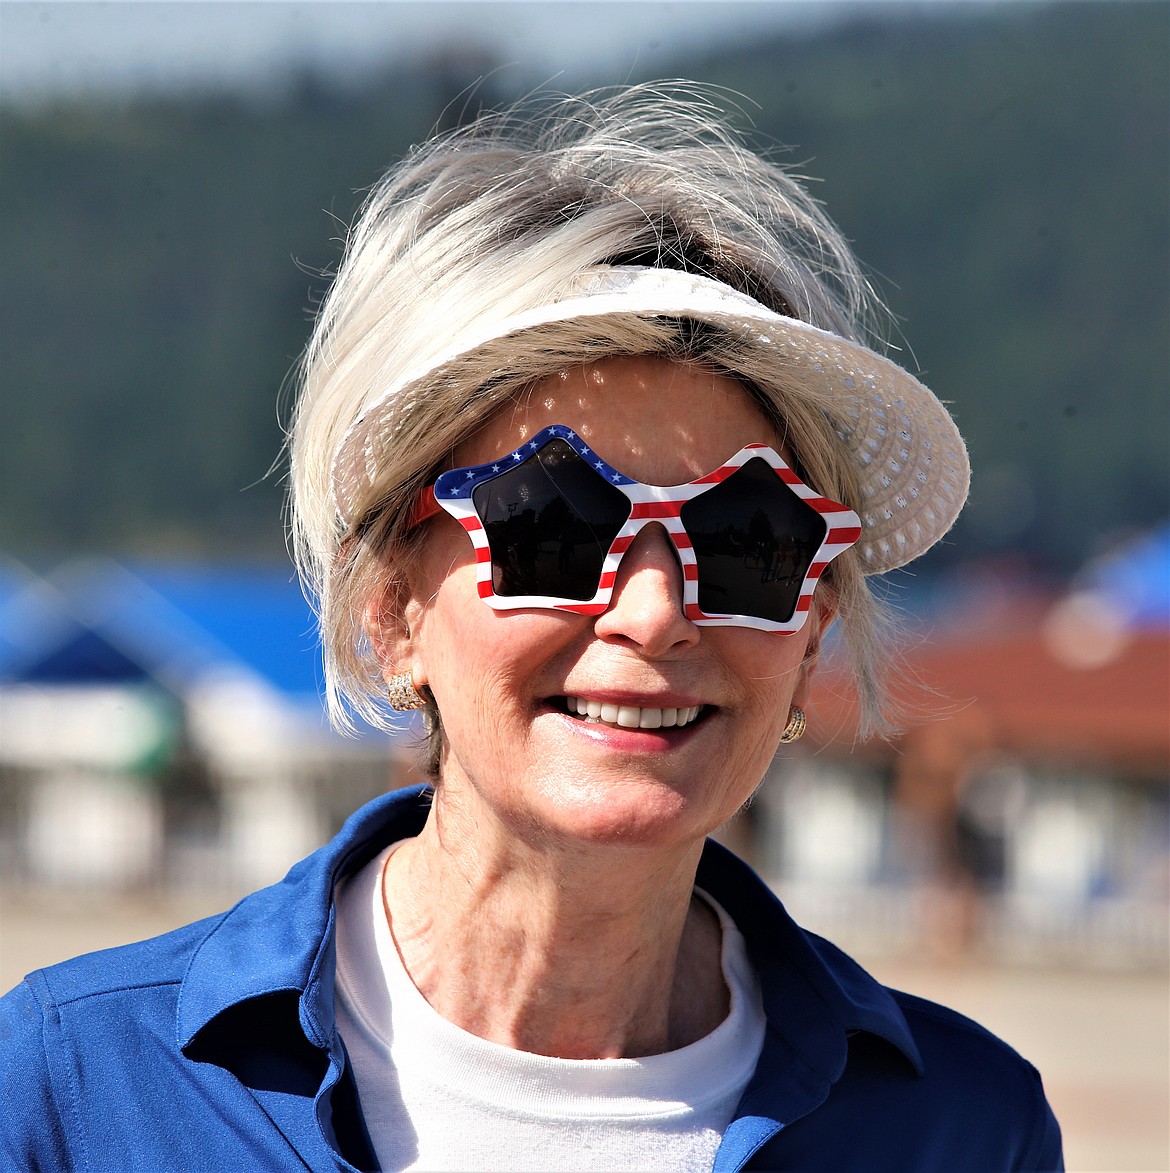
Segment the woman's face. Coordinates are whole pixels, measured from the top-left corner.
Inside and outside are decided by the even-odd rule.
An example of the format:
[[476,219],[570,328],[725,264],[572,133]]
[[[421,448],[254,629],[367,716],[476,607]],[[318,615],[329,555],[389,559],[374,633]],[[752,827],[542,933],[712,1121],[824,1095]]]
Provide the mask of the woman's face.
[[[459,523],[443,513],[429,522],[419,565],[411,574],[403,627],[395,640],[379,643],[388,672],[412,670],[416,685],[432,688],[447,735],[441,788],[493,815],[510,834],[547,840],[662,846],[692,844],[732,815],[757,786],[774,753],[794,700],[799,703],[807,680],[806,656],[827,618],[817,613],[798,634],[783,635],[733,627],[697,627],[682,614],[680,565],[667,533],[655,523],[643,529],[622,559],[610,607],[598,617],[545,610],[494,611],[478,598],[473,547]],[[656,357],[615,357],[576,367],[538,382],[517,404],[507,406],[455,453],[455,467],[479,464],[510,453],[544,426],[569,425],[609,464],[646,483],[673,485],[707,474],[749,442],[763,442],[781,451],[783,440],[737,381],[701,368]],[[629,728],[612,721],[610,706],[649,710],[698,708],[698,718],[670,728]],[[576,713],[578,700],[608,707],[598,720]]]

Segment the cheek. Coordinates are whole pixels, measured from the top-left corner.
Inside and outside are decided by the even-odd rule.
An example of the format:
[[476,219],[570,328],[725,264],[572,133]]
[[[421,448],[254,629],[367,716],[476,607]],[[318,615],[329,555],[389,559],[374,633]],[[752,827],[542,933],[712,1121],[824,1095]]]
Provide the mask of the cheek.
[[[509,715],[515,712],[516,680],[499,641],[493,638],[491,626],[476,621],[475,613],[451,601],[450,583],[445,585],[433,600],[420,631],[417,653],[422,672],[435,698],[442,719],[447,747],[458,758],[484,760],[495,756],[489,751],[496,731],[509,723]],[[484,611],[489,610],[477,599],[473,600]]]
[[780,734],[787,724],[794,697],[806,679],[807,630],[791,635],[780,635],[727,628],[731,635],[725,659],[734,666],[734,672],[742,690],[744,744],[754,754],[763,753],[770,757],[777,747]]
[[456,567],[438,584],[421,614],[415,647],[422,673],[434,692],[447,729],[453,733],[457,721],[489,737],[492,728],[519,714],[525,718],[542,698],[541,683],[549,663],[564,644],[571,617],[529,612],[498,612],[487,606],[478,596],[474,565]]
[[723,658],[741,682],[746,692],[771,701],[790,696],[804,679],[806,658],[809,642],[808,627],[800,632],[789,634],[768,633],[739,628],[716,629],[724,639]]

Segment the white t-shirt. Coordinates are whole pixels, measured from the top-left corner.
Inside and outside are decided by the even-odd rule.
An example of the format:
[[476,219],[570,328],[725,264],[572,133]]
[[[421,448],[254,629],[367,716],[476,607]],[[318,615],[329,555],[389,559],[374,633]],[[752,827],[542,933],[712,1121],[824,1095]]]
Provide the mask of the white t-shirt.
[[427,1003],[405,972],[387,923],[381,893],[382,869],[392,846],[339,889],[337,901],[337,1024],[351,1062],[365,1122],[382,1170],[473,1171],[570,1171],[617,1170],[689,1171],[710,1169],[722,1135],[754,1070],[763,1043],[765,1020],[758,982],[748,960],[742,936],[723,910],[703,894],[719,916],[723,932],[722,965],[731,997],[729,1016],[708,1036],[674,1052],[632,1059],[570,1060],[531,1054],[481,1039],[448,1022]]

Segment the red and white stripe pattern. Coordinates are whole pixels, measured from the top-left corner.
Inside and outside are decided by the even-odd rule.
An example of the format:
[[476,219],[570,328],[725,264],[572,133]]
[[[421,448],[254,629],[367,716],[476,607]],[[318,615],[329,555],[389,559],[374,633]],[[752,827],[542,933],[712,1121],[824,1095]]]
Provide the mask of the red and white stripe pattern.
[[[675,545],[683,572],[683,602],[685,615],[697,625],[744,627],[787,634],[799,630],[806,622],[816,584],[831,561],[858,541],[861,533],[861,521],[853,510],[821,495],[804,483],[775,450],[764,444],[748,444],[717,469],[689,483],[673,486],[654,486],[635,481],[606,463],[568,427],[556,425],[544,429],[519,449],[496,461],[443,473],[434,486],[434,501],[463,525],[475,550],[479,596],[494,609],[551,608],[579,614],[600,614],[609,606],[621,559],[642,528],[653,521],[662,525]],[[632,510],[605,557],[596,594],[586,602],[545,596],[497,596],[494,591],[492,562],[487,534],[472,502],[473,489],[528,459],[554,438],[567,442],[602,478],[628,498]],[[727,479],[750,459],[764,459],[791,490],[823,517],[827,532],[804,578],[792,617],[785,622],[742,614],[711,614],[702,611],[698,603],[698,570],[692,545],[679,514],[684,504]],[[420,520],[434,511],[428,502],[415,513]]]

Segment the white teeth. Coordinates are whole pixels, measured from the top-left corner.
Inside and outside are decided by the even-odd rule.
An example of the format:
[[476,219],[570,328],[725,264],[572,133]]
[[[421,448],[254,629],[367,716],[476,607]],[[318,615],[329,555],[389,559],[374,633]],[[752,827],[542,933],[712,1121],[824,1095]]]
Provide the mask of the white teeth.
[[625,728],[655,729],[686,726],[696,719],[703,706],[691,706],[676,708],[643,708],[631,705],[621,705],[578,697],[568,696],[565,701],[569,712],[586,718]]
[[638,707],[632,706],[624,705],[618,707],[617,718],[617,724],[622,727],[627,728],[638,728],[641,720],[641,711]]

